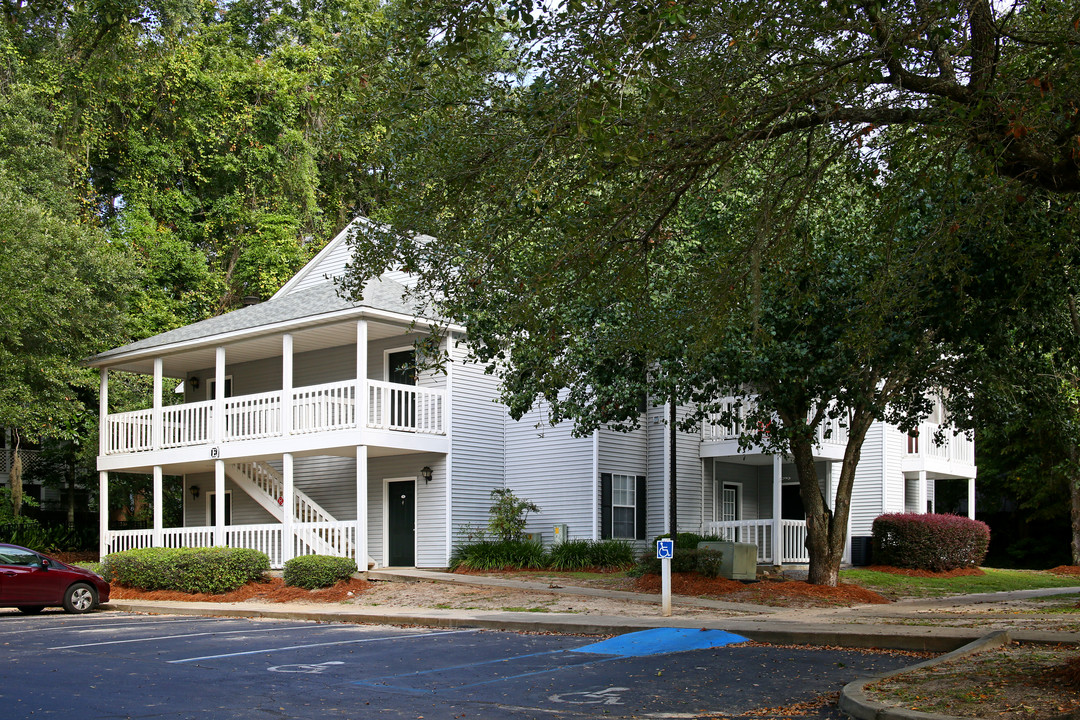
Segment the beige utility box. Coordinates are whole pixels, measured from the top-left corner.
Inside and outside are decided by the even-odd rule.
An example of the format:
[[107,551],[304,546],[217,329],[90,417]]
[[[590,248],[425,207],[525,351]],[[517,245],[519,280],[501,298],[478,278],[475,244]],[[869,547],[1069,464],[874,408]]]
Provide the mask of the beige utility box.
[[719,550],[722,554],[721,563],[721,574],[724,578],[736,580],[748,580],[752,581],[757,579],[757,545],[750,543],[742,543],[727,541],[705,541],[698,544],[697,549]]

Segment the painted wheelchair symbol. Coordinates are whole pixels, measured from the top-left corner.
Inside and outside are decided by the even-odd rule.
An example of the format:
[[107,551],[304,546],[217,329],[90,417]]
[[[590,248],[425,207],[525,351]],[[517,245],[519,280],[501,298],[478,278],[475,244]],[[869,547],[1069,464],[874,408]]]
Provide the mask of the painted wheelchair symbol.
[[345,664],[340,661],[329,661],[324,663],[312,664],[292,664],[267,667],[269,672],[292,673],[317,674],[324,672],[330,666]]
[[575,704],[591,704],[622,705],[620,693],[627,691],[628,687],[610,687],[605,689],[596,691],[582,691],[557,694],[549,696],[549,700],[560,703]]

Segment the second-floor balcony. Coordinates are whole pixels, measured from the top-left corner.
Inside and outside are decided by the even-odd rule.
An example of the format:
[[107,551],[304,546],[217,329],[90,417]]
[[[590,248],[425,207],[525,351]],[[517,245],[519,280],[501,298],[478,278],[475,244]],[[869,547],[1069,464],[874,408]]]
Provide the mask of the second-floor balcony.
[[[224,398],[221,402],[220,420],[214,413],[218,403],[212,400],[162,407],[158,412],[152,408],[106,415],[103,426],[103,455],[112,455],[147,452],[203,445],[231,443],[361,429],[439,436],[446,435],[447,408],[444,390],[370,380],[349,380],[310,386]],[[357,402],[358,387],[363,402]]]
[[936,423],[925,422],[919,425],[918,432],[908,435],[905,451],[905,459],[920,460],[934,462],[942,462],[973,466],[975,462],[974,451],[974,440],[966,433],[953,434],[953,430],[947,429],[937,438],[940,425]]
[[[702,423],[702,443],[736,443],[742,435],[753,429],[748,426],[747,416],[755,410],[752,401],[743,401],[741,406],[736,409],[734,400],[727,400],[723,403],[724,411],[712,414]],[[842,452],[848,441],[848,431],[841,418],[825,418],[819,425],[816,432],[816,439],[818,447]],[[767,434],[770,427],[763,427],[762,431]]]

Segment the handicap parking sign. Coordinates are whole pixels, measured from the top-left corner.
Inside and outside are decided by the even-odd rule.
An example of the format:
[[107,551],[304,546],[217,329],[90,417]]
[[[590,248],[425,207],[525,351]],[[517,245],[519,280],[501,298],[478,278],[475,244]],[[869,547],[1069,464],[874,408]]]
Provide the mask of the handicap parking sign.
[[657,542],[657,559],[671,559],[673,556],[673,539],[659,539]]

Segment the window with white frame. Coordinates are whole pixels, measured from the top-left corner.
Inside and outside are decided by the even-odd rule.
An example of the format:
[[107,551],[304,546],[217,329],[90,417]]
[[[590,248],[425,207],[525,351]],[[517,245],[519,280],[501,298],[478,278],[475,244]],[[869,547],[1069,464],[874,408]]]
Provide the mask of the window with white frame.
[[634,475],[612,474],[612,537],[631,539],[636,538],[636,479]]

